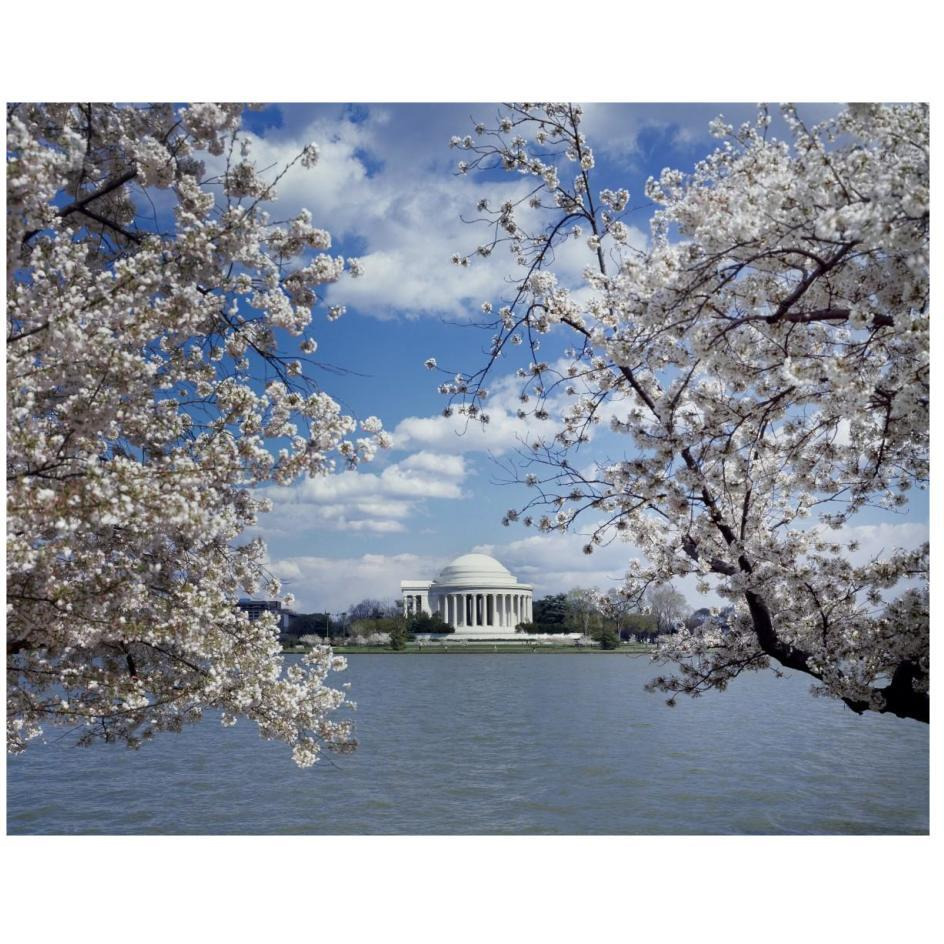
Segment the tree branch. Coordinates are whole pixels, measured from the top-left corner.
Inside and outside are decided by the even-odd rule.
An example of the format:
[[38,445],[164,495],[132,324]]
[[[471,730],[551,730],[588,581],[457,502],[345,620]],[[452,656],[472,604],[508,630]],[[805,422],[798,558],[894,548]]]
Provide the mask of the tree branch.
[[[100,221],[102,219],[86,211],[88,204],[112,192],[137,177],[137,170],[133,169],[107,182],[97,191],[58,210],[58,216],[63,219],[76,212],[82,212]],[[26,233],[22,239],[23,245],[39,233],[42,229],[35,229]]]

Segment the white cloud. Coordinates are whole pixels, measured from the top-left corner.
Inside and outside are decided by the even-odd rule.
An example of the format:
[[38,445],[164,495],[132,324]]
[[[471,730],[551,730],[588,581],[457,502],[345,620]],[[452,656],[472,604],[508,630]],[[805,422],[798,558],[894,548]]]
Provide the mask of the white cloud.
[[[303,555],[273,559],[268,566],[297,598],[297,609],[302,612],[323,610],[340,611],[364,598],[398,599],[402,579],[433,579],[454,555],[427,555],[404,553],[391,555],[367,554],[358,557],[336,558]],[[630,561],[641,554],[631,543],[617,541],[596,549],[592,556],[581,553],[587,538],[576,533],[554,534],[532,534],[505,542],[480,544],[468,550],[492,555],[502,562],[521,582],[533,584],[536,597],[566,592],[576,587],[596,587],[602,590],[619,585]],[[927,525],[922,523],[905,522],[855,526],[844,530],[843,536],[856,537],[863,543],[856,557],[865,560],[882,550],[915,546],[927,537]],[[694,589],[695,577],[674,581],[673,585],[685,595],[691,609],[723,603],[713,592],[703,596]]]
[[824,535],[827,539],[840,543],[855,541],[859,543],[858,549],[850,554],[849,558],[854,564],[861,565],[875,558],[882,559],[899,550],[912,550],[929,540],[929,524],[925,522],[904,521],[902,522],[884,522],[866,525],[848,525],[835,531],[824,530]]
[[[616,542],[587,556],[580,549],[587,539],[577,534],[532,535],[500,544],[483,544],[446,555],[398,554],[366,554],[359,557],[333,558],[317,556],[288,556],[271,560],[268,567],[297,598],[297,611],[308,612],[324,610],[341,611],[364,598],[399,599],[401,579],[433,579],[447,563],[460,553],[473,552],[490,554],[503,563],[520,582],[534,585],[535,598],[566,592],[577,587],[596,587],[602,590],[619,585],[630,560],[640,555],[630,544]],[[686,593],[693,608],[715,604],[718,600],[685,592],[690,589],[677,582],[677,587]]]
[[290,486],[273,486],[260,491],[273,502],[273,510],[260,517],[259,526],[250,532],[267,537],[298,535],[307,531],[345,531],[379,533],[406,532],[408,520],[420,514],[426,499],[460,499],[464,497],[462,485],[467,473],[463,456],[441,455],[423,451],[389,466],[378,473],[349,470],[334,475],[305,479]]
[[450,477],[462,478],[465,474],[465,466],[463,457],[456,455],[447,455],[425,451],[420,451],[409,456],[398,464],[403,469],[422,471]]
[[484,426],[478,421],[454,414],[450,417],[441,416],[425,417],[405,417],[395,428],[392,434],[394,448],[405,449],[424,447],[456,453],[485,452],[500,455],[512,450],[523,448],[529,440],[528,434],[533,425],[510,414],[506,411],[489,407],[490,422]]
[[532,534],[526,537],[500,544],[496,543],[479,545],[473,551],[497,557],[521,582],[534,584],[536,597],[566,592],[576,587],[595,587],[603,591],[621,583],[631,559],[640,557],[639,552],[629,543],[618,541],[596,549],[592,555],[585,555],[582,550],[588,539],[579,533]]
[[[347,279],[325,290],[330,302],[354,306],[362,313],[381,318],[445,315],[458,318],[475,317],[482,301],[496,302],[509,290],[505,278],[515,268],[512,258],[502,245],[489,258],[474,257],[470,267],[457,267],[450,261],[454,251],[465,255],[490,238],[491,229],[483,223],[469,225],[462,220],[476,217],[475,205],[483,198],[496,207],[506,200],[519,201],[535,186],[535,179],[515,174],[489,178],[454,173],[462,154],[447,148],[448,136],[468,129],[468,112],[463,106],[369,107],[363,120],[353,121],[341,110],[300,115],[292,129],[268,130],[264,137],[252,136],[252,154],[260,167],[284,168],[310,141],[318,144],[320,157],[313,170],[296,164],[281,177],[272,211],[275,218],[288,218],[303,207],[311,210],[315,223],[328,229],[336,238],[355,236],[366,246],[359,252],[365,275],[355,280]],[[554,269],[563,284],[576,289],[582,284],[582,270],[596,259],[583,238],[564,242],[555,250]],[[611,136],[619,126],[635,137],[637,127],[653,123],[655,116],[625,121],[639,109],[625,106],[588,106],[587,119]],[[540,228],[539,212],[521,205],[517,217],[525,227]],[[632,246],[643,247],[648,239],[641,230],[630,226]]]
[[[356,237],[363,242],[364,277],[326,288],[330,302],[356,306],[360,312],[382,318],[443,315],[460,318],[472,316],[483,300],[497,301],[508,288],[503,279],[513,267],[509,254],[500,248],[488,259],[477,258],[469,268],[458,268],[449,261],[453,252],[467,253],[489,238],[485,224],[466,225],[460,217],[474,217],[478,199],[487,198],[494,207],[506,199],[520,199],[534,184],[534,179],[512,174],[490,179],[474,175],[455,175],[456,162],[465,154],[448,149],[449,136],[469,131],[469,115],[491,112],[491,105],[368,106],[355,121],[342,107],[290,108],[284,110],[291,127],[267,130],[263,137],[253,136],[253,154],[260,167],[283,168],[310,142],[318,143],[321,158],[314,169],[294,165],[279,182],[278,199],[272,206],[274,218],[286,218],[304,206],[312,211],[315,222],[339,237]],[[640,159],[640,135],[646,131],[663,131],[671,144],[706,152],[711,143],[706,124],[721,108],[733,121],[748,120],[757,112],[753,105],[586,104],[583,126],[592,146],[619,163]],[[583,239],[564,243],[555,254],[554,268],[565,285],[578,286],[583,265],[593,261]],[[804,106],[804,113],[815,119],[834,110],[833,106]],[[631,244],[640,248],[647,242],[643,231],[632,226]],[[519,216],[527,223],[531,212],[523,206]]]
[[[708,127],[710,121],[720,115],[736,126],[743,122],[753,122],[757,116],[757,105],[744,103],[592,103],[584,105],[582,129],[592,147],[618,164],[638,169],[652,156],[643,152],[652,149],[653,145],[646,145],[645,134],[649,133],[660,149],[670,148],[697,156],[705,155],[719,144],[711,137]],[[798,105],[802,118],[809,124],[814,124],[836,113],[838,106],[830,103],[806,103]],[[773,122],[771,132],[782,139],[789,136],[776,106],[771,106]]]
[[[466,254],[487,238],[487,229],[462,223],[461,215],[471,216],[479,199],[486,196],[495,204],[524,196],[529,186],[516,175],[488,182],[455,174],[456,153],[448,151],[448,136],[466,125],[468,118],[456,110],[453,132],[445,132],[452,119],[435,105],[405,116],[371,106],[364,121],[353,122],[344,114],[320,115],[289,132],[268,131],[264,137],[252,136],[252,154],[259,167],[282,168],[289,164],[308,142],[317,143],[320,157],[313,170],[294,165],[279,181],[277,199],[272,205],[273,217],[285,219],[303,207],[311,210],[315,224],[326,228],[337,238],[354,235],[367,247],[359,252],[365,275],[325,289],[330,302],[354,306],[362,313],[382,318],[434,315],[465,317],[504,288],[503,278],[511,264],[506,252],[460,268],[450,262],[453,252]],[[432,136],[439,130],[436,124],[444,124],[442,138]]]
[[[572,399],[563,392],[563,386],[558,386],[543,403],[550,419],[540,420],[528,413],[521,419],[516,414],[521,405],[518,398],[525,382],[511,374],[492,378],[483,410],[490,417],[487,425],[456,412],[449,416],[405,417],[392,431],[393,447],[397,449],[429,448],[444,452],[462,453],[483,452],[498,456],[517,450],[529,451],[535,441],[551,441],[559,427],[559,421]],[[610,396],[598,413],[603,421],[625,410],[624,398],[612,391]],[[551,362],[547,374],[549,378],[563,377],[571,361],[561,357]],[[609,435],[608,423],[602,422],[588,430],[588,436]],[[587,391],[581,381],[575,380],[574,385],[581,394]],[[524,409],[533,410],[536,401],[533,395]]]
[[283,581],[284,588],[295,595],[297,612],[315,612],[320,611],[341,612],[365,598],[395,600],[400,598],[400,581],[404,579],[432,577],[448,562],[448,558],[404,553],[395,555],[366,554],[359,557],[335,558],[312,556],[300,556],[269,561],[269,569]]
[[576,534],[531,535],[505,544],[485,544],[444,556],[403,553],[391,555],[369,554],[358,557],[332,559],[318,556],[295,556],[271,560],[269,567],[296,597],[298,611],[342,610],[364,598],[399,599],[401,579],[433,579],[453,557],[469,550],[496,556],[521,582],[534,584],[536,597],[564,592],[574,588],[595,586],[604,590],[619,583],[630,559],[638,554],[631,545],[614,543],[589,556],[583,554],[581,548],[586,539]]

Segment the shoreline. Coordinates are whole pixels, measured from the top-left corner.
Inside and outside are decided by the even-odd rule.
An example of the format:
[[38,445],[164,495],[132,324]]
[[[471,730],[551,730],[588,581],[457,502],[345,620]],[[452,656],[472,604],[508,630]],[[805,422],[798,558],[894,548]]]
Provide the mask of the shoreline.
[[[654,654],[656,647],[641,645],[626,646],[610,650],[593,647],[553,646],[532,646],[502,643],[494,644],[475,643],[471,644],[456,643],[452,646],[408,644],[405,649],[397,650],[380,646],[333,646],[332,651],[340,655],[363,654],[417,655],[486,654],[522,654],[611,655],[636,656]],[[285,647],[282,654],[303,654],[308,650],[303,647]]]

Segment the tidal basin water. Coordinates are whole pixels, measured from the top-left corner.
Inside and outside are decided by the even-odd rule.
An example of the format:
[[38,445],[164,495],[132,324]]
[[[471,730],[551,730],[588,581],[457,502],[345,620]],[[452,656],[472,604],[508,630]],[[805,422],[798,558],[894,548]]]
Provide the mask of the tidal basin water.
[[642,686],[657,671],[647,657],[619,655],[484,654],[436,655],[350,655],[348,671],[335,679],[350,682],[360,746],[354,755],[329,755],[313,769],[297,770],[285,745],[263,741],[245,720],[228,730],[208,719],[179,735],[165,734],[136,752],[106,744],[83,750],[53,738],[8,761],[8,833],[333,834],[634,834],[926,833],[928,829],[928,726],[882,715],[858,717],[838,702],[810,697],[806,677],[753,673],[736,680],[727,692],[679,702],[674,709]]

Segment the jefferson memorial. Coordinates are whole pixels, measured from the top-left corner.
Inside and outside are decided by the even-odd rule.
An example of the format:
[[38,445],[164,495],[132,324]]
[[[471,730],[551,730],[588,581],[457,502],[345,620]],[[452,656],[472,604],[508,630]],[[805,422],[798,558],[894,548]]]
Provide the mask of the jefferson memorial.
[[514,637],[517,624],[532,621],[533,586],[518,583],[515,577],[497,560],[487,555],[474,553],[460,556],[444,568],[435,580],[401,580],[401,590],[405,615],[422,612],[437,615],[455,629],[456,636],[499,638],[503,636]]

